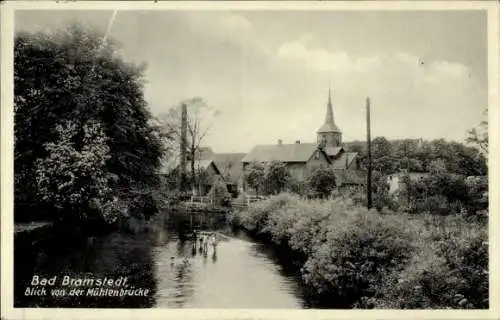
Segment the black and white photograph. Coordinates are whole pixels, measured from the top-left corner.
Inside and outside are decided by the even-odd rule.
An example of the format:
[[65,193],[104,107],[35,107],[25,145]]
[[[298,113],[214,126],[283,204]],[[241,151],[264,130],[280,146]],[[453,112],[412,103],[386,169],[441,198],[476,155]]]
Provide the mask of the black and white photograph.
[[424,310],[483,311],[481,319],[494,318],[492,267],[492,210],[498,209],[498,192],[492,192],[493,150],[498,151],[498,77],[498,34],[490,29],[498,24],[498,5],[494,2],[463,3],[464,8],[392,6],[379,2],[353,4],[317,3],[214,3],[144,4],[52,3],[43,7],[6,1],[1,8],[11,31],[2,30],[2,305],[2,319],[29,319],[15,310],[28,310],[63,309],[75,316],[94,309],[123,310],[200,310],[259,310],[321,311],[349,310]]

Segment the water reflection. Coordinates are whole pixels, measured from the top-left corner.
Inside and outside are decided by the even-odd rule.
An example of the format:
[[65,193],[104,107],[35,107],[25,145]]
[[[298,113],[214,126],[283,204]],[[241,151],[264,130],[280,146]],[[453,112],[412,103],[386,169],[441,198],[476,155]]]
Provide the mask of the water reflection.
[[217,260],[217,256],[216,249],[213,251],[212,258],[213,263],[215,263]]
[[[302,308],[303,303],[299,293],[300,289],[295,281],[281,269],[261,245],[254,243],[243,237],[221,237],[217,246],[209,246],[205,251],[200,243],[181,239],[162,230],[157,230],[152,233],[143,233],[134,235],[112,234],[77,247],[65,247],[60,240],[49,242],[43,247],[31,252],[16,250],[16,272],[15,276],[16,290],[16,307],[31,307],[35,306],[54,307],[108,307],[211,308]],[[127,276],[131,287],[149,289],[152,294],[147,297],[121,298],[69,297],[61,298],[43,297],[24,297],[22,292],[29,283],[33,274],[49,276],[57,274],[98,277],[113,276]]]

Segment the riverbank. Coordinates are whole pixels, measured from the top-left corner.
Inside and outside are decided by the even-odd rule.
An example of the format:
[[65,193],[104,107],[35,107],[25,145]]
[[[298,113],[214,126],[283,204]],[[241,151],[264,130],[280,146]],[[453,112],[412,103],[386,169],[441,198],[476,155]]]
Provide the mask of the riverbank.
[[400,213],[382,213],[357,206],[347,200],[322,201],[318,200],[303,200],[284,194],[251,205],[248,209],[236,211],[229,217],[233,225],[240,226],[267,242],[290,250],[289,259],[293,259],[300,268],[301,278],[317,307],[338,308],[468,308],[488,308],[488,243],[487,222],[460,216],[409,215]]

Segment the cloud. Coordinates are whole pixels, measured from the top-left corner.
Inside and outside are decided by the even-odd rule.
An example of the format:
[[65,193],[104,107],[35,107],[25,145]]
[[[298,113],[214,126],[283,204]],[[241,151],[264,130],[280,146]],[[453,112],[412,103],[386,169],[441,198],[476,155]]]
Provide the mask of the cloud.
[[[395,137],[411,136],[429,138],[440,136],[450,139],[462,139],[465,135],[467,126],[473,126],[487,102],[484,88],[475,79],[470,77],[471,72],[467,66],[447,61],[427,60],[409,53],[401,52],[355,57],[345,52],[328,50],[324,48],[311,46],[308,38],[302,37],[298,40],[282,44],[277,51],[276,57],[290,67],[318,72],[318,77],[331,78],[333,87],[335,112],[346,137],[362,138],[363,127],[362,114],[366,97],[370,96],[373,102],[373,117],[375,133]],[[303,119],[303,126],[309,125],[310,119]],[[298,117],[293,126],[301,128]]]
[[203,34],[220,38],[228,38],[234,40],[236,40],[241,43],[248,41],[252,33],[252,23],[242,16],[236,13],[220,11],[207,14],[204,12],[198,12],[194,11],[185,14],[186,20],[189,24],[190,29],[197,34]]
[[[341,70],[351,65],[352,62],[347,54],[343,52],[330,52],[324,49],[308,48],[301,40],[282,44],[278,50],[278,57],[287,60],[297,60],[301,61],[306,65],[313,68],[324,71],[336,71]],[[310,40],[310,38],[305,38],[306,42]]]

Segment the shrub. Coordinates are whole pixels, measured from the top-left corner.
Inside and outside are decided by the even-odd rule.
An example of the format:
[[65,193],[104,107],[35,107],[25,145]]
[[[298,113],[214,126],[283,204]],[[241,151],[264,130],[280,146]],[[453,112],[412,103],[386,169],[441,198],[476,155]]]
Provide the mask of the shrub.
[[415,202],[415,205],[412,212],[419,213],[428,213],[442,215],[447,215],[451,213],[451,209],[446,197],[439,195],[430,196],[423,199]]
[[250,204],[246,210],[242,210],[238,211],[238,219],[242,226],[251,231],[261,231],[265,227],[267,223],[267,219],[270,213],[276,210],[290,202],[299,199],[289,194],[283,193],[276,196],[272,196],[271,198],[264,200],[256,202]]
[[362,297],[373,297],[385,283],[386,276],[405,265],[412,253],[412,233],[405,232],[401,225],[401,218],[395,216],[383,218],[365,209],[358,209],[351,212],[355,218],[341,226],[329,225],[325,241],[314,249],[304,267],[303,277],[306,283],[314,287],[320,295],[337,302],[342,307],[352,307],[356,304],[360,304]]
[[315,200],[301,200],[286,193],[252,205],[246,210],[239,211],[234,214],[249,229],[268,234],[273,242],[284,244],[301,255],[295,257],[302,265],[301,272],[305,287],[313,296],[315,305],[342,308],[488,308],[488,262],[487,223],[481,219],[461,215],[455,216],[441,216],[430,213],[418,215],[387,212],[383,214],[359,206],[349,199],[338,198],[331,201]]
[[306,179],[306,185],[309,191],[320,196],[320,197],[325,198],[329,197],[332,192],[335,188],[336,184],[335,173],[332,167],[328,167],[324,168],[321,167],[316,169],[309,174]]
[[216,179],[213,184],[208,194],[208,197],[213,200],[213,203],[218,206],[230,206],[231,202],[231,194],[230,194],[224,181],[217,179]]
[[461,217],[444,217],[440,220],[428,215],[420,222],[424,222],[418,247],[411,260],[402,271],[392,275],[390,281],[386,281],[389,285],[382,287],[379,295],[374,301],[376,307],[381,308],[459,308],[463,309],[476,308],[488,308],[488,251],[486,225],[475,222],[467,221]]

